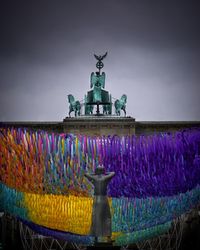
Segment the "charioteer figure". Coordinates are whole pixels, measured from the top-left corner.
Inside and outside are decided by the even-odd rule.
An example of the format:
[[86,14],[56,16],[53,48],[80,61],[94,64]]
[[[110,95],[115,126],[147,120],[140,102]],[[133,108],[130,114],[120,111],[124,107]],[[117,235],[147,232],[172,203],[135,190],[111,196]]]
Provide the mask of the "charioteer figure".
[[111,215],[107,194],[107,186],[115,174],[115,172],[113,172],[105,173],[105,168],[102,166],[98,166],[96,169],[94,174],[85,173],[85,177],[92,183],[94,187],[93,209],[92,212],[92,222],[90,231],[90,235],[94,236],[95,238],[95,243],[98,243],[98,237],[107,237],[107,242],[111,243],[111,237],[112,233],[111,226]]
[[[87,94],[85,97],[85,115],[88,115],[93,114],[93,106],[97,106],[96,116],[105,115],[111,115],[112,113],[112,98],[108,91],[105,90],[105,80],[106,76],[105,72],[101,72],[101,70],[104,66],[104,65],[102,61],[107,55],[107,51],[105,54],[101,56],[102,55],[96,56],[98,55],[94,54],[95,59],[97,60],[96,67],[98,71],[94,73],[94,72],[91,73],[90,84],[90,86],[91,90],[87,92]],[[103,108],[103,114],[100,113],[100,106],[104,107]]]

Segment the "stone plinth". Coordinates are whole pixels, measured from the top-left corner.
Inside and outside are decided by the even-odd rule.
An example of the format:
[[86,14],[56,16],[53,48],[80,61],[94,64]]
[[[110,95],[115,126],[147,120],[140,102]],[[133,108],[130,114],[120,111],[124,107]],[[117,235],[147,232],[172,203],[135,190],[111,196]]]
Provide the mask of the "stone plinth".
[[68,117],[63,120],[63,128],[65,133],[81,134],[94,136],[107,135],[115,135],[115,134],[120,136],[125,135],[131,135],[135,134],[135,119],[131,117],[106,116],[79,116],[81,117],[72,118],[68,118]]

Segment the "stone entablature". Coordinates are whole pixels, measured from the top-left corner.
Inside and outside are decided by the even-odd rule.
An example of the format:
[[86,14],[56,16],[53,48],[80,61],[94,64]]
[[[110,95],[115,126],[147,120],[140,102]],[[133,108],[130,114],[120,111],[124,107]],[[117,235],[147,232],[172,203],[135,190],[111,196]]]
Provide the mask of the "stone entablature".
[[104,135],[126,135],[124,134],[130,135],[135,134],[135,119],[131,117],[115,117],[109,116],[111,117],[105,116],[100,117],[90,116],[83,116],[85,117],[71,118],[65,118],[63,122],[63,128],[65,133],[69,132],[70,130],[70,133],[79,134],[92,135],[90,136],[97,135],[97,136]]

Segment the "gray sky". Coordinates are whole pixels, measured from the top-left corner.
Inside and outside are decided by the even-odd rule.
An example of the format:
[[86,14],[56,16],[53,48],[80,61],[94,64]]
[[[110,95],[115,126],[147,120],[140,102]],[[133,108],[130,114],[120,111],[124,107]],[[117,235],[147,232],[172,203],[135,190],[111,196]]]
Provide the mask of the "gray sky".
[[107,78],[105,88],[116,98],[120,98],[123,93],[127,94],[127,115],[132,116],[139,120],[200,120],[200,1],[189,1],[119,0],[63,0],[12,1],[6,0],[0,3],[0,121],[61,121],[68,113],[67,94],[73,94],[76,99],[82,100],[90,87],[89,80],[91,72],[96,71],[94,53],[103,55],[108,50],[108,55],[104,62],[104,69]]

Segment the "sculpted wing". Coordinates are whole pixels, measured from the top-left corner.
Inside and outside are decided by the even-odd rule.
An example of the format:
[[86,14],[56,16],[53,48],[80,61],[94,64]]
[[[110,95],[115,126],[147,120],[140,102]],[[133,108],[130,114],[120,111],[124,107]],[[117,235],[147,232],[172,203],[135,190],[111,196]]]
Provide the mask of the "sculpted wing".
[[91,74],[90,87],[90,88],[94,88],[93,87],[95,84],[97,80],[97,78],[94,73],[93,71]]
[[97,60],[100,60],[99,55],[98,57],[95,53],[94,56]]
[[97,56],[95,53],[94,56],[99,62],[100,59],[100,61],[104,59],[107,55],[107,51],[103,56],[99,55],[101,56]]
[[107,56],[107,52],[101,57],[101,61],[102,60]]
[[105,88],[105,73],[103,72],[99,79],[100,83],[102,88]]

